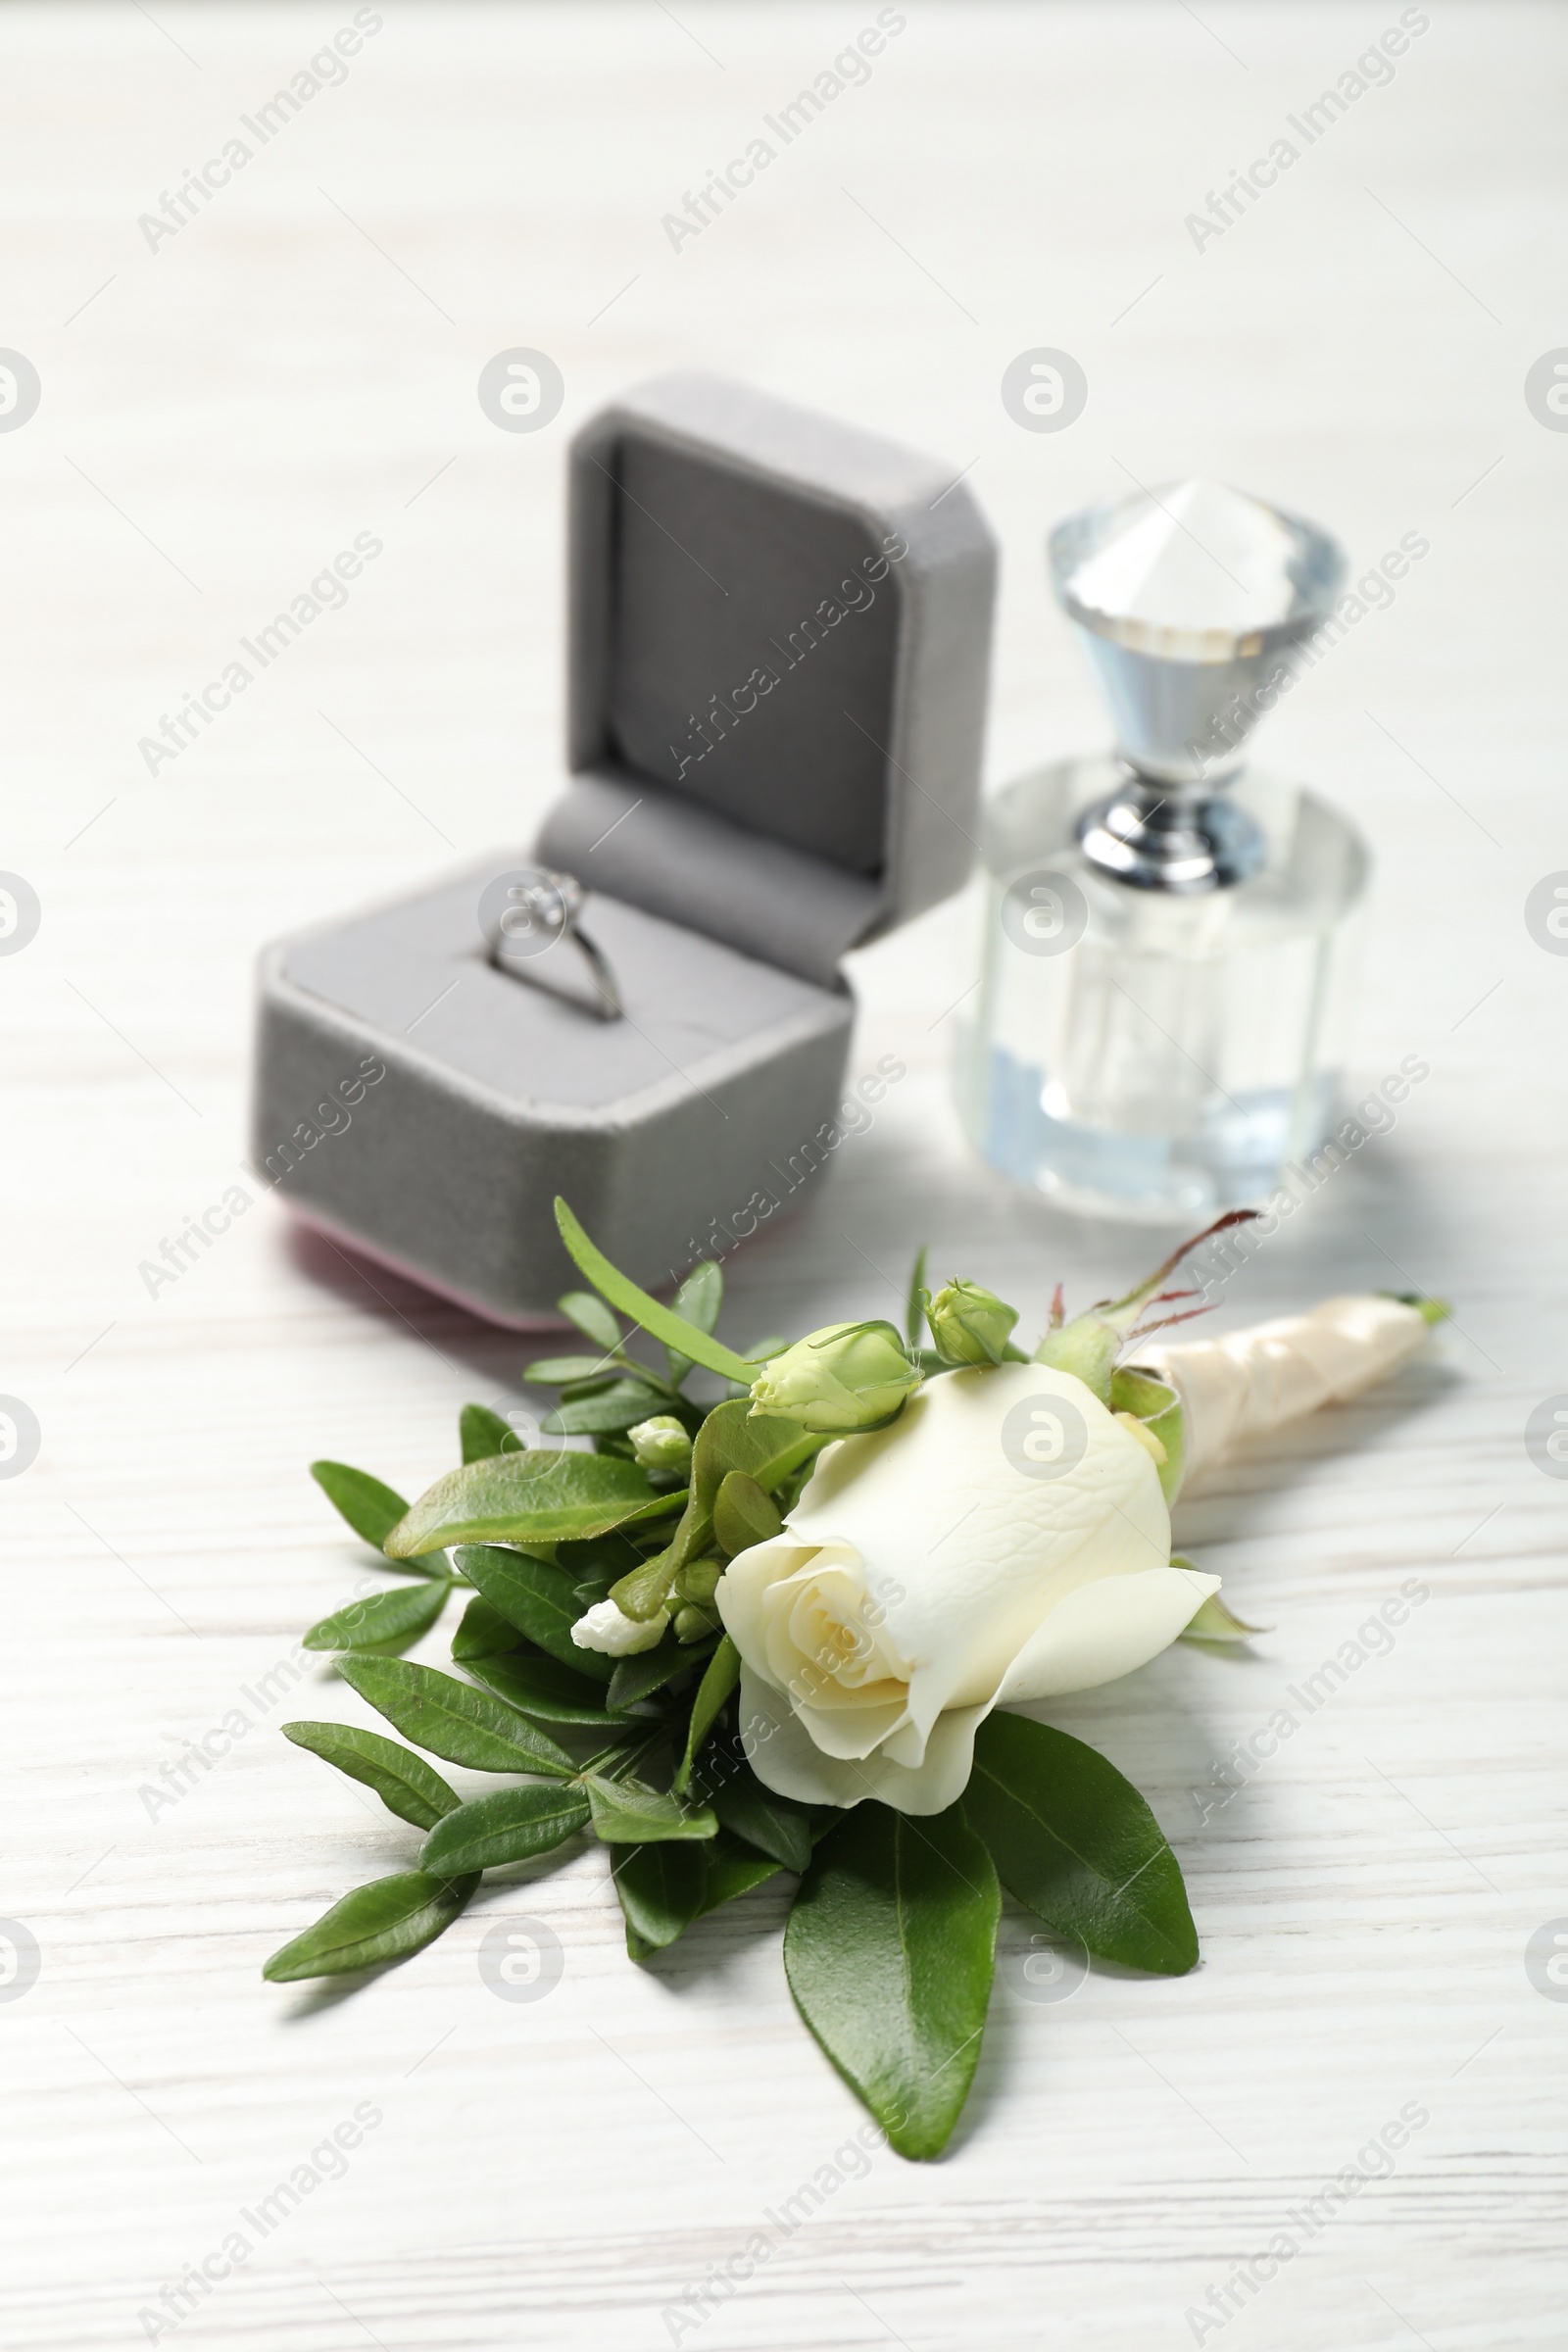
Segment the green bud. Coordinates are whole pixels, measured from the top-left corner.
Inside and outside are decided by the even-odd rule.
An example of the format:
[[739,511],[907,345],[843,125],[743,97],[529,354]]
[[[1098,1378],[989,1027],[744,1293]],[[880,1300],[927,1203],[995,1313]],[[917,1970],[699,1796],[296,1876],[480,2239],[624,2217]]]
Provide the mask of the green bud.
[[1111,1379],[1124,1335],[1100,1312],[1093,1309],[1047,1333],[1036,1351],[1034,1361],[1077,1376],[1107,1407],[1110,1401]]
[[627,1433],[633,1445],[635,1462],[645,1470],[684,1475],[689,1467],[692,1451],[692,1438],[680,1420],[672,1414],[660,1414],[633,1426]]
[[677,1612],[672,1622],[677,1642],[688,1644],[721,1629],[716,1613],[692,1605],[686,1605]]
[[927,1302],[926,1313],[937,1351],[949,1364],[965,1365],[1000,1362],[1019,1314],[989,1290],[967,1281],[950,1282]]
[[874,1428],[890,1420],[920,1382],[919,1369],[910,1361],[896,1328],[886,1320],[826,1326],[792,1346],[766,1365],[751,1391],[753,1414],[777,1414],[794,1420],[811,1434],[849,1435]]

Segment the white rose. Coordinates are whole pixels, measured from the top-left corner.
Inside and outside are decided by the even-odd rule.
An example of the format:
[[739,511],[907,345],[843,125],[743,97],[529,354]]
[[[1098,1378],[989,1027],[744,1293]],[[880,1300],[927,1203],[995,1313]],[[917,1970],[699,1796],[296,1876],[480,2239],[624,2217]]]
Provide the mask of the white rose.
[[742,1658],[740,1714],[744,1745],[760,1780],[799,1801],[847,1806],[872,1796],[912,1815],[940,1812],[960,1795],[969,1776],[975,1729],[996,1704],[1087,1689],[1133,1671],[1174,1641],[1220,1580],[1169,1565],[1169,1516],[1150,1450],[1073,1376],[1032,1363],[957,1370],[930,1381],[887,1430],[829,1446],[782,1534],[737,1555],[718,1584],[717,1606]]

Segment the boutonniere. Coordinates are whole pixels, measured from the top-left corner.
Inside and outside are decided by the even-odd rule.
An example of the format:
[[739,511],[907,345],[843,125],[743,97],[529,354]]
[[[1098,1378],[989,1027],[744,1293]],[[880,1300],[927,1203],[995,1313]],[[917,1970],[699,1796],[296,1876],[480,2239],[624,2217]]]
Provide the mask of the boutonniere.
[[[905,1322],[845,1323],[738,1353],[715,1338],[723,1288],[717,1264],[700,1264],[665,1306],[617,1272],[560,1201],[562,1238],[591,1287],[560,1301],[587,1348],[531,1364],[524,1377],[561,1393],[535,1446],[477,1404],[460,1417],[462,1461],[411,1505],[372,1476],[329,1461],[313,1472],[347,1523],[410,1580],[336,1611],[304,1637],[402,1740],[333,1722],[291,1723],[286,1736],[367,1786],[423,1838],[413,1868],[357,1888],[266,1963],[273,1982],[338,1975],[405,1958],[437,1936],[471,1899],[484,1874],[594,1836],[608,1846],[631,1959],[646,1962],[710,1912],[783,1871],[796,1881],[783,1939],[787,1979],[807,2026],[903,2155],[939,2155],[961,2113],[981,2048],[1004,1887],[1058,1937],[1130,1968],[1177,1976],[1197,1964],[1199,1941],[1177,1859],[1141,1794],[1094,1748],[1014,1709],[1128,1675],[1177,1640],[1245,1638],[1214,1578],[1171,1551],[1170,1508],[1182,1482],[1237,1445],[1330,1400],[1348,1400],[1396,1368],[1445,1310],[1426,1300],[1355,1295],[1215,1341],[1171,1341],[1194,1294],[1164,1288],[1194,1242],[1124,1297],[1066,1320],[1059,1291],[1032,1352],[1015,1344],[1018,1310],[972,1282],[927,1290],[921,1252]],[[434,1626],[455,1590],[467,1593],[446,1673],[399,1655]],[[424,1757],[497,1777],[495,1791],[465,1800]],[[695,1402],[687,1385],[699,1366],[725,1386],[718,1402]]]

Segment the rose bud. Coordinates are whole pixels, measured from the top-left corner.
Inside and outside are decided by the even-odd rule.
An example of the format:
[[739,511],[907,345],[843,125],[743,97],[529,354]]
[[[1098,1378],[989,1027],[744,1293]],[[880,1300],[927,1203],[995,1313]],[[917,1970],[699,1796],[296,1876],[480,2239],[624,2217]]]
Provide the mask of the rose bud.
[[887,1321],[872,1321],[826,1326],[792,1346],[767,1364],[751,1390],[753,1413],[785,1415],[812,1434],[851,1435],[888,1423],[921,1380],[919,1370],[909,1359],[897,1329]]
[[692,1451],[692,1438],[680,1420],[671,1414],[659,1414],[634,1426],[627,1433],[634,1448],[635,1462],[645,1470],[685,1475],[689,1468]]
[[571,1638],[576,1646],[615,1657],[630,1656],[658,1645],[669,1624],[669,1613],[662,1608],[644,1621],[626,1617],[612,1598],[607,1598],[591,1607],[571,1628]]
[[949,1365],[999,1363],[1019,1314],[989,1290],[964,1280],[947,1283],[929,1301],[925,1310],[937,1351]]

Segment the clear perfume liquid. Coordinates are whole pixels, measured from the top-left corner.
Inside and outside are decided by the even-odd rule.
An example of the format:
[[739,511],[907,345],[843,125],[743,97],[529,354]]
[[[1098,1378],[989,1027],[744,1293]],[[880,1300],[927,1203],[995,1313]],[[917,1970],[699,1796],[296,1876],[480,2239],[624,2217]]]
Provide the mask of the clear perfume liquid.
[[960,1043],[958,1097],[965,1129],[980,1153],[1011,1178],[1077,1209],[1143,1221],[1191,1223],[1268,1194],[1288,1161],[1315,1149],[1334,1118],[1370,859],[1362,838],[1334,808],[1300,787],[1250,772],[1230,793],[1263,830],[1268,857],[1250,880],[1192,896],[1132,888],[1087,863],[1075,838],[1079,813],[1110,793],[1121,770],[1108,757],[1057,763],[1020,778],[988,805],[983,850],[987,894],[982,988]]

